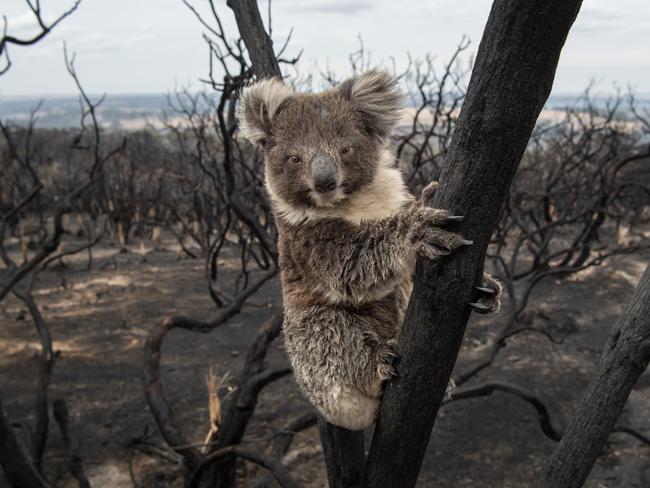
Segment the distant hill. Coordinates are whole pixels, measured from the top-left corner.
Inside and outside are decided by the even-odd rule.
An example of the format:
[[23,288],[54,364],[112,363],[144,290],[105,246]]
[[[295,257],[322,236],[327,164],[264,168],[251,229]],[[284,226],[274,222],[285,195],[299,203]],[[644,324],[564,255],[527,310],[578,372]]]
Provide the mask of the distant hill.
[[[18,96],[0,96],[0,118],[20,123],[28,121],[32,110],[41,102],[42,103],[37,113],[38,120],[37,127],[54,128],[78,127],[80,119],[80,107],[78,97],[72,96],[47,96],[42,98]],[[114,129],[136,129],[145,127],[149,120],[155,127],[160,126],[163,118],[163,110],[168,109],[167,96],[162,94],[145,94],[141,95],[108,95],[98,110],[98,118],[103,127]],[[91,96],[94,101],[101,96]]]
[[[100,122],[106,129],[136,130],[149,126],[156,128],[163,128],[164,111],[171,113],[168,106],[166,94],[135,94],[131,95],[108,95],[98,111]],[[79,127],[79,102],[77,97],[71,96],[46,96],[41,98],[22,96],[0,96],[0,118],[18,123],[26,123],[32,110],[42,101],[42,105],[38,111],[38,127],[47,128]],[[557,110],[573,105],[577,97],[576,95],[550,96],[545,107],[550,110]],[[637,97],[637,105],[650,110],[650,95]],[[596,104],[604,106],[608,98],[598,97],[594,99]],[[100,96],[93,96],[94,100]]]

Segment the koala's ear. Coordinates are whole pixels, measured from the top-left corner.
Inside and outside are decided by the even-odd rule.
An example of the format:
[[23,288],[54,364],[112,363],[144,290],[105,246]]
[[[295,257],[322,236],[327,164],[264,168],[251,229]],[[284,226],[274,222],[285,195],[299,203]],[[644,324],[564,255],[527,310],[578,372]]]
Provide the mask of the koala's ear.
[[384,139],[388,137],[391,131],[400,118],[400,113],[404,103],[404,96],[399,92],[397,80],[386,71],[373,69],[345,81],[338,88],[343,98],[349,101],[359,114],[364,125],[369,134]]
[[256,144],[264,146],[272,134],[272,124],[273,118],[282,103],[293,94],[292,90],[276,77],[262,80],[243,88],[240,94],[240,102],[238,113],[239,125],[243,136]]

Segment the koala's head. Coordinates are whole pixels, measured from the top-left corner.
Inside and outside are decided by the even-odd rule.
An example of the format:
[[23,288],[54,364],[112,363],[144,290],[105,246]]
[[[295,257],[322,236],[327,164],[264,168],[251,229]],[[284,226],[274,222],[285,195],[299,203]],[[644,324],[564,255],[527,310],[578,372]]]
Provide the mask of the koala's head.
[[380,163],[382,151],[393,127],[399,119],[403,98],[397,90],[397,81],[384,71],[372,70],[345,81],[335,88],[316,94],[297,93],[277,79],[265,79],[245,88],[241,94],[239,114],[240,127],[244,136],[264,149],[266,164],[265,171],[268,189],[273,198],[292,208],[334,207],[371,183]]

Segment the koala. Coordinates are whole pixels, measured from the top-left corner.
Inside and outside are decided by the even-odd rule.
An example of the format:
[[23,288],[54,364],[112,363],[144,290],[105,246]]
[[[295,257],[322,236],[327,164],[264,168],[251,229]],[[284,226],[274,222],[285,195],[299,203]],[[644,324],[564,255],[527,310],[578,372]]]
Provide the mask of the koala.
[[[412,276],[417,256],[436,259],[472,242],[444,229],[445,224],[461,219],[448,211],[427,206],[436,184],[429,185],[418,200],[407,190],[388,137],[400,117],[403,100],[395,79],[383,71],[371,70],[318,94],[297,93],[277,79],[264,79],[242,89],[238,114],[241,134],[263,149],[265,160],[265,185],[271,201],[279,235],[279,260],[285,317],[283,327],[285,346],[299,387],[328,422],[354,431],[368,427],[377,416],[384,385],[394,374],[395,351],[412,286]],[[495,312],[499,307],[501,285],[487,274],[478,288],[482,299],[470,305],[479,312]]]

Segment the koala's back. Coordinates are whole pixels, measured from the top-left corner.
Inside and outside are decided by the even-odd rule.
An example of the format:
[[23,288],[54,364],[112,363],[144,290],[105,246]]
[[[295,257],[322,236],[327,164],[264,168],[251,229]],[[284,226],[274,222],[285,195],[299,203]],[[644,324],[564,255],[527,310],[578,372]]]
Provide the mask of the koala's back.
[[[284,327],[284,343],[293,367],[296,382],[327,420],[352,429],[364,428],[375,418],[381,395],[381,385],[392,373],[392,359],[402,323],[411,288],[410,274],[399,276],[377,295],[357,297],[353,302],[331,291],[337,287],[323,281],[336,276],[344,276],[346,265],[354,263],[360,252],[373,252],[356,244],[347,231],[352,224],[336,220],[321,221],[302,226],[279,225],[279,255],[285,316]],[[322,246],[313,246],[315,241],[322,243],[325,239],[329,245],[324,253]],[[339,282],[337,288],[345,288],[345,283]],[[314,256],[314,249],[319,249],[319,255]],[[366,278],[361,270],[360,279]],[[330,272],[339,269],[342,273]]]
[[[332,288],[345,287],[345,283],[330,284],[326,282],[331,273],[322,273],[321,267],[335,268],[339,267],[344,268],[346,263],[355,259],[355,254],[362,252],[372,252],[372,249],[359,249],[350,239],[346,227],[355,225],[338,219],[317,222],[302,226],[279,225],[279,260],[285,312],[287,316],[303,314],[306,309],[317,307],[327,309],[333,314],[339,312],[347,314],[356,326],[364,330],[372,331],[383,341],[395,340],[399,334],[405,310],[412,287],[410,274],[397,277],[389,286],[371,295],[360,298],[352,302],[332,292]],[[315,259],[313,241],[328,240],[332,251]],[[369,278],[362,275],[360,279]]]

